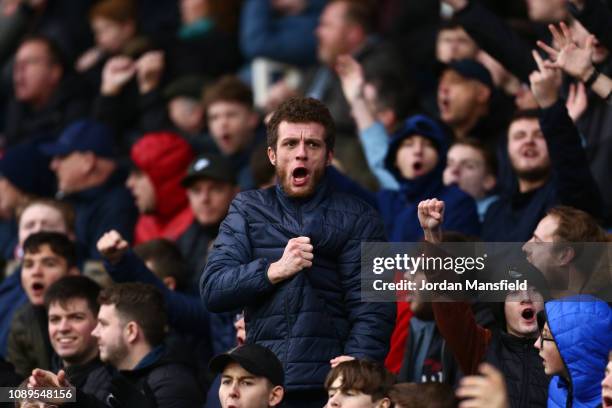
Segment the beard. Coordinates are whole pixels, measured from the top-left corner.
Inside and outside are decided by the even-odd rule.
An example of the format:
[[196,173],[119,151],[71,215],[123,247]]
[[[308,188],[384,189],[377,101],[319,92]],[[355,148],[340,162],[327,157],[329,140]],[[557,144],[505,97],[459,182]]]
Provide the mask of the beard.
[[543,181],[543,180],[547,179],[550,173],[550,166],[541,166],[529,169],[524,170],[518,169],[513,165],[513,169],[518,178],[524,180],[531,182]]
[[109,364],[116,368],[120,366],[120,365],[129,353],[127,344],[121,339],[116,339],[115,343],[106,345],[105,353],[100,352],[100,359],[104,362]]
[[306,186],[298,187],[294,187],[292,184],[292,174],[285,169],[287,168],[276,166],[276,176],[279,181],[284,192],[288,197],[295,198],[305,198],[313,195],[317,187],[325,172],[325,166],[313,169],[309,175],[310,177]]

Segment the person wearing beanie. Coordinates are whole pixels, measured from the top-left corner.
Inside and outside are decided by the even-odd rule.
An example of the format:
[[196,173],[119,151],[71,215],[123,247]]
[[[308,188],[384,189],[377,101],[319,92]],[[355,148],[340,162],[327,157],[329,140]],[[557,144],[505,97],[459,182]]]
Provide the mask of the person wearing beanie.
[[85,248],[87,259],[101,259],[95,245],[97,241],[107,230],[114,229],[119,231],[131,241],[137,212],[129,192],[123,185],[127,173],[115,160],[114,135],[110,128],[100,122],[84,119],[70,124],[55,142],[43,144],[39,147],[43,154],[52,158],[50,167],[57,177],[57,198],[67,202],[73,206],[76,214],[75,231],[77,242]]
[[126,183],[133,195],[140,213],[135,230],[135,245],[156,238],[166,238],[174,241],[193,223],[193,215],[185,190],[181,183],[187,172],[188,166],[195,156],[193,150],[185,140],[176,134],[168,132],[154,132],[146,134],[133,145],[131,151],[131,159],[135,167],[132,171]]

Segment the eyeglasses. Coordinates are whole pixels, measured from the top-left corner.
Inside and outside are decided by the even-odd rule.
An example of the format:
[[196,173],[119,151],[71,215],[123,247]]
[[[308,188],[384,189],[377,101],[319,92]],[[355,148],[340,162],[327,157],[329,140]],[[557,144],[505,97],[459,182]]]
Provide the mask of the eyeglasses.
[[555,340],[551,337],[546,337],[542,334],[540,334],[540,348],[543,348],[544,341],[550,341],[554,342]]

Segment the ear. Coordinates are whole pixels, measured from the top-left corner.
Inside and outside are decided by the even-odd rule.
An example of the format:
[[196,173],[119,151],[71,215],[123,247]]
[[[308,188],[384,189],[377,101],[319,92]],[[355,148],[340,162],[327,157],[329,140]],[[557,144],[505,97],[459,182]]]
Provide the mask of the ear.
[[257,112],[253,111],[249,114],[248,120],[248,124],[250,129],[254,129],[258,126],[259,122],[259,116]]
[[574,248],[568,245],[562,249],[560,253],[559,260],[561,266],[565,266],[572,262],[575,258],[575,252]]
[[138,339],[140,330],[136,322],[132,321],[129,321],[124,328],[124,335],[127,343],[132,344]]
[[495,176],[491,174],[487,174],[483,180],[482,185],[486,192],[490,191],[495,187],[496,183],[496,178]]
[[477,96],[477,101],[484,104],[488,103],[490,99],[491,94],[491,90],[486,86],[480,83],[477,84],[478,87]]
[[376,403],[376,408],[388,408],[391,406],[391,402],[389,398],[385,397],[386,398],[383,398]]
[[268,147],[267,150],[267,154],[270,161],[273,166],[276,166],[276,154],[275,150],[271,147]]
[[283,387],[279,386],[274,386],[276,387],[273,387],[269,394],[268,406],[272,407],[276,406],[280,404],[284,396],[284,391]]
[[327,151],[326,166],[329,166],[331,164],[334,157],[333,150],[329,150]]
[[82,153],[82,158],[84,170],[88,173],[90,173],[95,169],[96,165],[96,161],[97,159],[94,153],[90,151]]
[[177,283],[175,278],[171,276],[166,276],[168,277],[163,278],[163,284],[169,289],[173,291],[177,290],[176,289]]

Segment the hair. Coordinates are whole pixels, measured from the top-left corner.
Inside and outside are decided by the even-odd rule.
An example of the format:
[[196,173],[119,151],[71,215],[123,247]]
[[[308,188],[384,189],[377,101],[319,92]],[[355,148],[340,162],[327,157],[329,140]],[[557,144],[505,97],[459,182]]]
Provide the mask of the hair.
[[399,405],[403,408],[453,408],[457,406],[457,402],[451,385],[435,382],[428,383],[400,383],[393,386],[390,392],[391,400],[393,404]]
[[328,391],[333,383],[338,377],[342,376],[342,384],[340,389],[343,393],[352,390],[361,392],[370,396],[373,403],[383,398],[390,396],[390,391],[395,381],[395,376],[388,371],[384,366],[379,363],[366,360],[355,359],[341,363],[332,369],[327,376],[324,385]]
[[452,19],[445,20],[441,20],[438,26],[438,33],[445,30],[451,30],[464,29],[463,25],[459,22],[459,20],[455,18],[450,18]]
[[74,210],[72,206],[64,202],[48,198],[37,198],[27,202],[25,205],[24,205],[17,209],[16,215],[17,217],[17,223],[19,224],[21,220],[21,217],[25,211],[27,209],[32,206],[37,205],[45,206],[50,207],[58,211],[62,216],[65,222],[66,227],[69,232],[74,232],[75,220],[76,216]]
[[275,175],[275,167],[271,164],[266,152],[264,143],[257,145],[251,154],[249,166],[256,186],[261,186],[269,183]]
[[61,257],[66,261],[68,268],[76,266],[77,260],[75,244],[63,233],[46,231],[42,231],[30,235],[25,241],[23,245],[24,254],[34,254],[38,253],[43,245],[48,245],[54,254]]
[[75,299],[82,299],[86,300],[89,309],[95,317],[98,314],[99,306],[97,299],[101,289],[100,285],[88,277],[82,276],[67,276],[57,281],[51,285],[45,293],[44,302],[46,308],[48,309],[50,305],[57,303],[65,309],[68,302]]
[[610,350],[608,355],[608,359],[611,363],[612,361],[612,350]]
[[451,148],[455,145],[463,145],[468,146],[479,151],[483,157],[487,173],[496,176],[498,167],[496,155],[487,147],[483,143],[477,139],[473,138],[467,138],[458,140],[452,143]]
[[583,242],[608,242],[606,233],[593,217],[584,211],[568,206],[557,206],[548,210],[547,215],[556,217],[558,221],[558,225],[555,232],[555,236],[566,242],[572,242],[576,243]]
[[250,109],[253,109],[253,94],[250,88],[241,81],[238,77],[231,75],[226,75],[221,78],[210,86],[205,89],[203,95],[203,104],[205,111],[208,111],[211,105],[217,102],[234,102],[245,106]]
[[134,252],[145,262],[151,261],[153,263],[152,270],[157,277],[161,279],[168,277],[173,277],[177,283],[177,289],[182,288],[184,283],[186,266],[182,255],[176,244],[166,239],[161,238],[151,240],[138,245],[134,247]]
[[546,215],[551,216],[556,218],[558,224],[554,236],[563,243],[568,243],[574,252],[573,263],[579,271],[586,275],[591,276],[595,275],[598,266],[602,266],[600,263],[606,255],[606,245],[600,245],[609,242],[607,234],[592,216],[581,210],[567,206],[557,206],[548,210]]
[[329,3],[342,3],[346,4],[346,9],[345,18],[349,21],[361,27],[367,35],[368,34],[372,33],[376,30],[377,22],[377,10],[376,3],[372,0],[334,0]]
[[516,121],[518,120],[525,119],[539,119],[540,115],[540,111],[537,109],[527,109],[525,110],[519,110],[515,111],[511,118],[510,123],[511,124]]
[[129,22],[136,22],[136,4],[131,0],[103,0],[93,5],[89,12],[89,19],[90,21],[96,18],[103,18],[122,24]]
[[145,340],[152,346],[156,346],[162,343],[165,337],[167,316],[163,297],[160,291],[152,285],[141,283],[122,283],[118,284],[114,284],[109,287],[102,290],[97,298],[100,305],[114,305],[119,315],[125,322],[134,321],[142,330]]
[[282,103],[274,113],[268,122],[267,127],[267,142],[268,146],[275,150],[278,139],[278,130],[281,122],[285,121],[291,123],[317,123],[323,126],[325,130],[325,143],[328,151],[333,151],[335,143],[335,125],[330,112],[326,106],[318,100],[313,98],[293,97]]
[[30,34],[25,37],[21,40],[20,45],[21,46],[26,43],[33,42],[40,42],[44,44],[47,50],[48,55],[49,59],[52,64],[59,65],[65,72],[68,68],[69,64],[66,56],[64,52],[57,42],[49,36],[35,33],[36,34]]

